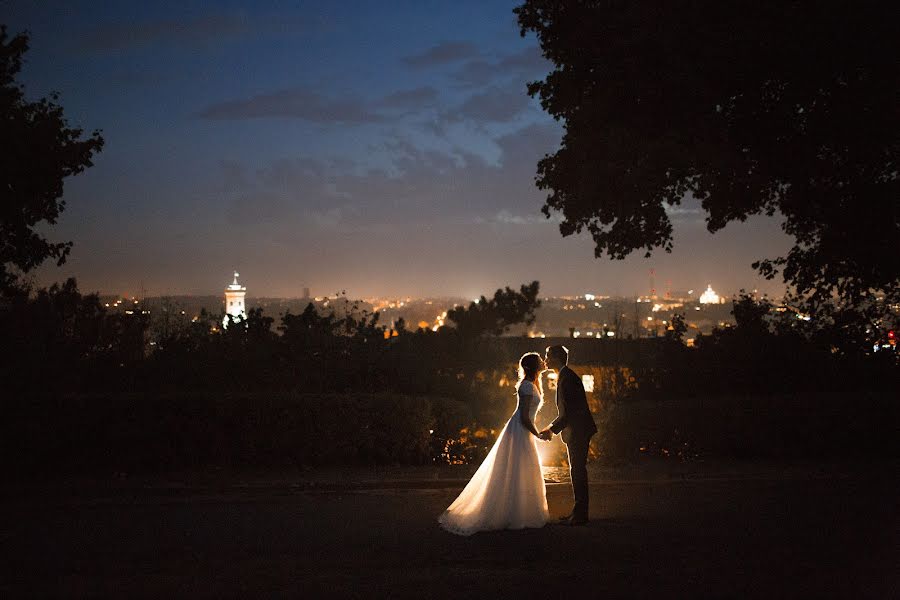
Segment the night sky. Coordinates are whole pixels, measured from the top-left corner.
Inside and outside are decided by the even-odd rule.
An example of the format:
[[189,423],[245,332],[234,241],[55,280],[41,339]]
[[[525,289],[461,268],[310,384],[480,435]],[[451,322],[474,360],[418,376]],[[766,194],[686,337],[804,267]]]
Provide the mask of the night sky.
[[58,90],[70,124],[102,129],[107,144],[92,169],[66,182],[67,209],[49,237],[76,242],[67,265],[42,267],[37,282],[46,284],[74,274],[83,290],[128,294],[219,294],[237,268],[251,296],[299,296],[305,286],[318,296],[346,289],[350,296],[473,296],[538,278],[544,294],[630,294],[647,292],[649,268],[656,268],[656,288],[714,288],[723,294],[756,287],[778,294],[784,286],[759,279],[749,265],[754,259],[781,255],[789,245],[776,220],[760,217],[734,224],[714,236],[706,232],[700,212],[689,202],[677,211],[675,251],[621,261],[595,260],[589,236],[561,238],[556,222],[539,214],[544,195],[532,185],[537,160],[558,145],[562,129],[525,93],[525,84],[549,71],[533,38],[521,38],[512,11],[517,2],[417,2],[39,2],[0,2],[0,18],[12,34],[27,29],[33,36],[21,80],[32,99]]

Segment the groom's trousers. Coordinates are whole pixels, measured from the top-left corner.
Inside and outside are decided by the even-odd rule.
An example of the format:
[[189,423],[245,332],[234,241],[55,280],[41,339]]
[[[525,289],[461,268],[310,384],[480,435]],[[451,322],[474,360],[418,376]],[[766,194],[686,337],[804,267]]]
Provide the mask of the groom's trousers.
[[589,493],[586,464],[587,460],[590,438],[576,435],[566,443],[574,498],[575,499],[572,515],[578,517],[588,518],[589,506]]

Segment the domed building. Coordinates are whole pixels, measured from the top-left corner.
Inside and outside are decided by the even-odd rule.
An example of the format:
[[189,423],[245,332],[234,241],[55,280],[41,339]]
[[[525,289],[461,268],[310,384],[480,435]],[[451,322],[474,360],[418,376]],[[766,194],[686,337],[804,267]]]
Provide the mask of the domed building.
[[712,290],[711,285],[708,285],[707,289],[703,292],[699,299],[700,304],[720,304],[721,302],[719,295]]

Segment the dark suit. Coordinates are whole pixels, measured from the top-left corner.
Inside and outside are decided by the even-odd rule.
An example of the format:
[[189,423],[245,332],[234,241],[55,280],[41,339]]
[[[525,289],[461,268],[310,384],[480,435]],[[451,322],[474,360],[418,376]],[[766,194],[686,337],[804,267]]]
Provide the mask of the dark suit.
[[567,447],[574,498],[573,516],[588,518],[589,493],[586,464],[590,439],[598,430],[589,409],[583,385],[580,377],[566,365],[559,372],[557,381],[556,400],[559,415],[552,423],[550,428],[553,433],[560,434]]

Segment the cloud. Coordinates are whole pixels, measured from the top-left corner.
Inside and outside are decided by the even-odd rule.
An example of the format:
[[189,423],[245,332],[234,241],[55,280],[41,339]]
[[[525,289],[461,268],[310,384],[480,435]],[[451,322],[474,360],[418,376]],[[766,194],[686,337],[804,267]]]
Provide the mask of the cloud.
[[304,88],[294,88],[254,96],[248,99],[229,101],[213,104],[200,111],[198,117],[216,120],[240,120],[260,118],[282,118],[299,119],[317,123],[368,123],[381,121],[382,117],[371,111],[365,103],[355,98],[332,98]]
[[397,137],[386,142],[380,150],[392,160],[392,169],[373,169],[348,161],[331,161],[309,158],[276,161],[252,173],[231,162],[222,162],[220,174],[222,185],[215,193],[226,201],[226,217],[231,223],[245,225],[276,223],[283,224],[302,222],[308,227],[346,234],[359,233],[364,235],[374,227],[387,228],[431,227],[436,223],[486,223],[499,227],[547,222],[539,211],[543,195],[533,184],[537,160],[559,144],[560,134],[557,124],[528,126],[495,140],[503,155],[497,163],[490,163],[461,147],[444,152],[418,146],[407,138]]
[[294,33],[306,27],[305,22],[297,18],[284,16],[252,17],[242,14],[211,14],[189,19],[168,19],[131,23],[106,23],[87,32],[77,46],[78,50],[89,52],[104,52],[117,51],[133,47],[154,44],[176,44],[194,47],[217,43],[255,34],[283,34]]
[[478,51],[474,44],[467,42],[451,42],[447,41],[438,44],[420,53],[408,56],[402,59],[407,66],[418,69],[447,64],[460,61],[477,55]]
[[[547,222],[547,217],[541,214],[537,214],[517,215],[505,209],[494,215],[493,219],[487,220],[482,218],[476,221],[480,223],[490,222],[497,223],[504,225],[536,225]],[[549,219],[557,223],[562,222],[562,217],[555,214]]]
[[705,214],[699,202],[692,195],[688,194],[679,205],[674,205],[664,204],[663,207],[666,213],[673,222],[679,222],[693,224],[702,224],[705,220]]
[[542,54],[541,49],[537,46],[530,46],[518,52],[506,56],[499,61],[499,67],[503,69],[516,69],[527,73],[546,72],[552,64]]
[[478,123],[511,121],[527,108],[532,100],[527,94],[523,84],[515,84],[502,87],[493,87],[483,92],[472,95],[459,106],[445,115],[447,121],[467,120]]
[[555,122],[545,124],[533,124],[498,138],[497,143],[501,150],[501,161],[503,165],[514,169],[515,176],[525,179],[528,185],[533,187],[533,182],[536,171],[536,163],[546,154],[554,152],[559,146],[562,135],[562,130]]
[[377,100],[368,101],[355,97],[339,97],[329,96],[301,87],[260,94],[249,98],[215,103],[201,110],[197,117],[216,120],[243,120],[261,118],[288,118],[326,124],[360,124],[382,122],[391,116],[396,117],[396,111],[415,111],[427,109],[436,105],[440,93],[430,85],[393,92]]
[[500,72],[496,63],[489,62],[484,60],[472,60],[463,64],[456,73],[452,77],[464,87],[480,87],[488,84],[494,81]]
[[433,87],[427,86],[417,88],[408,90],[403,90],[387,95],[380,101],[380,105],[389,109],[396,109],[413,110],[430,107],[434,105],[438,98],[438,92]]
[[452,76],[462,87],[479,87],[509,78],[525,81],[540,77],[547,73],[553,65],[542,56],[539,46],[530,46],[518,52],[503,57],[498,60],[492,61],[478,59],[465,62]]
[[251,193],[238,194],[233,198],[226,215],[228,222],[234,225],[251,224],[265,224],[278,223],[285,219],[297,216],[296,203],[292,202],[290,198],[284,195],[265,190],[255,190]]
[[679,206],[673,206],[666,204],[664,207],[666,213],[671,216],[684,215],[697,215],[702,214],[701,208],[687,208]]

